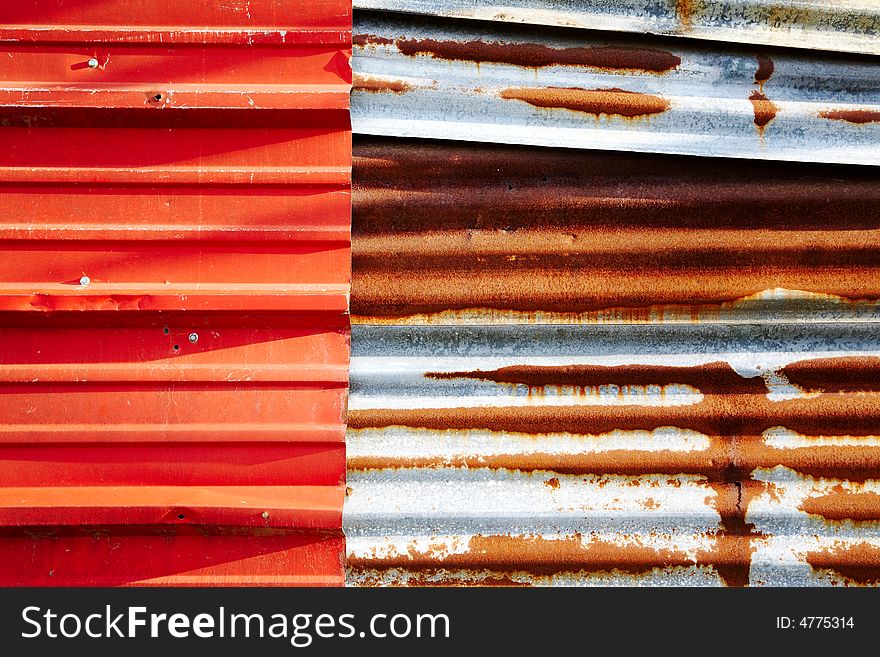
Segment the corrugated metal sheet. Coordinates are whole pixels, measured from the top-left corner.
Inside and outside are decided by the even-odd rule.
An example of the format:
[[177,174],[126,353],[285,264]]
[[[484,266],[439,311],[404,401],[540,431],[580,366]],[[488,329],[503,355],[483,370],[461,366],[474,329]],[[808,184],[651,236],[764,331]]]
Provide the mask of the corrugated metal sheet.
[[880,54],[880,8],[874,0],[514,0],[499,2],[480,0],[354,0],[354,8],[408,12],[427,15],[603,30],[658,34],[743,43],[874,54]]
[[642,37],[637,39],[564,29],[362,12],[357,15],[354,40],[355,87],[352,99],[353,131],[365,134],[747,158],[880,165],[880,75],[875,61],[866,57],[820,56],[812,52],[720,46],[698,47],[692,42]]
[[872,324],[749,326],[406,327],[355,326],[348,446],[350,492],[345,512],[350,584],[674,584],[781,585],[876,584],[880,578],[880,443],[877,434],[877,380],[880,346]]
[[880,176],[876,169],[716,160],[424,141],[359,138],[355,161],[357,184],[352,311],[355,322],[411,324],[648,322],[871,321],[878,319],[878,217],[880,213]]
[[18,585],[172,584],[181,585],[342,584],[345,412],[348,378],[348,296],[350,273],[350,134],[348,114],[350,9],[344,2],[243,2],[158,3],[24,2],[0,9],[0,130],[6,147],[0,155],[0,250],[4,255],[0,269],[0,527],[0,583]]
[[345,510],[349,583],[356,585],[545,584],[871,585],[880,583],[880,460],[876,381],[880,360],[876,327],[878,180],[875,169],[599,153],[534,148],[360,138],[355,147],[352,310],[355,315],[348,438],[349,489]]

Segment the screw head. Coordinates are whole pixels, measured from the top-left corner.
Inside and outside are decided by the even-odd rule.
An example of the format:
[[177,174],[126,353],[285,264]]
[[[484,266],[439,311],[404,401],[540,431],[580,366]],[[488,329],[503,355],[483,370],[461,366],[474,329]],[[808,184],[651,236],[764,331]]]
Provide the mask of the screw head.
[[88,60],[88,67],[92,69],[98,68],[99,64],[99,63],[97,59],[93,57]]
[[80,285],[85,286],[89,285],[91,281],[90,282],[90,277],[86,276],[82,276],[79,281]]
[[189,341],[194,344],[198,341],[199,337],[197,333],[193,332],[189,334]]

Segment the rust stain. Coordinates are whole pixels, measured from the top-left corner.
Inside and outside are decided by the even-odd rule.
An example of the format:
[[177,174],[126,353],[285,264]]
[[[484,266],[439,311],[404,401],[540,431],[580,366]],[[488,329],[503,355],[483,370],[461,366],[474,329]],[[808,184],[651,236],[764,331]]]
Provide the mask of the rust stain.
[[866,542],[848,546],[840,545],[828,549],[809,552],[805,556],[806,560],[814,570],[829,570],[834,571],[857,584],[866,585],[875,585],[880,583],[880,549]]
[[[348,556],[349,567],[355,572],[376,573],[373,577],[361,575],[359,580],[374,585],[394,583],[410,586],[482,586],[486,585],[523,586],[552,583],[553,576],[575,573],[580,574],[623,573],[631,575],[642,575],[654,571],[693,567],[699,565],[713,567],[720,576],[735,581],[734,573],[748,567],[751,552],[746,538],[723,532],[715,536],[719,549],[696,553],[694,559],[678,549],[648,547],[640,543],[614,543],[593,538],[585,541],[580,533],[552,539],[539,536],[477,535],[470,538],[467,549],[460,553],[445,554],[430,550],[424,551],[411,547],[407,553],[384,558]],[[375,569],[381,562],[381,572]]]
[[799,509],[809,514],[821,516],[827,520],[832,521],[874,522],[880,521],[880,495],[872,492],[862,493],[854,493],[846,490],[840,486],[836,486],[831,492],[820,496],[807,498],[800,504]]
[[779,109],[765,94],[765,83],[771,78],[775,68],[773,60],[764,55],[757,55],[758,66],[754,78],[759,88],[751,94],[750,99],[753,106],[754,116],[754,122],[757,128],[761,142],[763,147],[766,126],[775,119]]
[[683,29],[686,31],[690,30],[692,26],[692,15],[693,13],[692,0],[676,0],[676,12],[679,21]]
[[[865,392],[850,395],[822,394],[817,398],[770,401],[764,379],[740,377],[727,363],[719,362],[698,366],[517,366],[488,371],[429,373],[428,378],[466,378],[539,388],[564,385],[577,387],[686,384],[703,392],[703,400],[692,406],[653,407],[632,405],[616,406],[525,407],[354,411],[350,416],[349,427],[411,426],[442,430],[484,429],[535,436],[548,433],[600,435],[619,430],[652,430],[662,427],[689,429],[709,437],[709,447],[703,450],[675,451],[616,450],[570,454],[541,453],[537,441],[535,453],[394,459],[352,458],[350,468],[429,467],[507,468],[521,471],[546,470],[563,474],[697,474],[706,477],[715,494],[710,500],[721,517],[715,550],[701,555],[700,563],[713,563],[722,579],[730,586],[748,585],[753,541],[762,537],[747,519],[749,505],[758,494],[776,495],[774,487],[752,479],[754,469],[784,466],[810,476],[864,480],[880,476],[880,448],[849,446],[774,447],[764,442],[763,433],[780,425],[805,435],[874,435],[878,421],[878,393]],[[843,518],[850,507],[856,521],[877,512],[875,497],[815,499],[805,507]],[[845,362],[825,370],[827,380],[845,368]],[[799,370],[817,378],[817,364]]]
[[774,72],[775,66],[774,61],[768,56],[762,54],[757,56],[758,66],[754,76],[755,82],[762,86],[761,90],[763,91],[763,84],[771,78]]
[[427,55],[439,59],[480,63],[495,63],[508,64],[529,68],[537,68],[557,65],[578,66],[597,69],[641,71],[652,73],[665,73],[678,67],[682,59],[669,51],[641,48],[624,48],[612,46],[602,46],[563,48],[554,48],[541,44],[528,43],[524,44],[477,41],[460,42],[429,39],[399,39],[396,44],[401,53],[408,56]]
[[412,90],[412,86],[405,82],[398,80],[389,80],[371,76],[367,76],[360,74],[354,73],[352,82],[353,88],[360,91],[379,93],[383,92],[402,93]]
[[[680,566],[692,566],[696,563],[683,552],[667,549],[657,549],[635,544],[617,544],[595,540],[584,542],[579,533],[551,540],[540,536],[472,535],[465,552],[446,554],[430,549],[422,552],[413,547],[407,553],[381,559],[383,568],[399,568],[416,571],[441,567],[465,570],[490,570],[498,573],[525,572],[538,576],[549,576],[563,572],[605,572],[616,571],[637,574],[660,568]],[[369,568],[375,564],[375,559],[350,557],[349,565],[355,568],[363,566]]]
[[767,98],[765,94],[759,91],[754,91],[749,98],[753,105],[754,113],[754,122],[763,136],[764,129],[769,123],[775,119],[779,110],[777,106]]
[[499,97],[509,100],[519,100],[539,108],[552,109],[564,109],[596,115],[622,116],[628,118],[643,117],[663,113],[671,107],[668,100],[653,95],[627,91],[618,88],[594,89],[550,87],[540,88],[509,88],[502,91]]
[[[405,457],[349,456],[348,466],[353,471],[413,468],[484,468],[525,472],[551,472],[564,475],[609,474],[626,476],[657,475],[701,475],[711,482],[725,482],[736,478],[740,469],[749,472],[759,468],[785,467],[808,476],[864,481],[880,475],[880,448],[844,446],[808,447],[792,449],[769,448],[758,439],[737,438],[721,441],[705,450],[691,452],[667,450],[650,451],[632,450],[612,450],[575,455],[544,452],[536,444],[536,452],[491,455],[472,455]],[[404,421],[386,426],[408,426],[424,424],[412,418],[397,418]],[[774,492],[768,485],[761,484],[771,496]],[[677,486],[679,482],[671,480],[668,485]],[[470,409],[454,409],[460,414]],[[359,424],[365,419],[359,416],[355,421]],[[371,412],[356,411],[360,415]],[[739,452],[733,455],[735,445]],[[661,426],[675,426],[671,423]]]
[[552,477],[544,482],[545,485],[553,489],[558,489],[560,486],[560,480],[556,477]]
[[359,571],[357,578],[360,586],[378,587],[382,586],[431,587],[533,587],[532,581],[519,581],[506,574],[491,573],[480,576],[452,576],[449,572],[442,569],[427,569],[412,573],[405,574],[369,571]]
[[880,357],[838,357],[836,358],[810,359],[790,364],[783,368],[783,374],[791,383],[809,391],[831,393],[872,392],[880,392]]
[[364,33],[353,35],[352,40],[353,45],[359,46],[376,45],[390,45],[394,42],[392,39],[372,34]]
[[535,388],[550,386],[580,386],[593,388],[605,385],[630,386],[644,386],[666,381],[670,383],[687,383],[702,390],[720,392],[719,385],[725,385],[724,391],[745,394],[767,392],[761,380],[745,379],[734,372],[726,362],[716,362],[693,368],[672,366],[630,365],[612,366],[588,365],[539,366],[525,365],[510,366],[487,371],[443,372],[426,372],[426,378],[442,380],[470,379],[508,384],[520,384]]
[[712,484],[716,494],[712,502],[719,514],[721,528],[716,537],[714,549],[710,551],[703,551],[698,554],[698,561],[713,564],[717,572],[728,587],[745,587],[749,585],[752,554],[754,550],[753,540],[764,536],[755,530],[755,524],[745,521],[750,502],[763,491],[763,487],[752,480],[750,474],[738,475],[742,481],[734,482],[733,486],[716,483]]
[[826,111],[819,113],[819,117],[830,120],[843,121],[855,124],[865,124],[869,123],[880,122],[880,111],[860,109],[858,110],[838,110]]

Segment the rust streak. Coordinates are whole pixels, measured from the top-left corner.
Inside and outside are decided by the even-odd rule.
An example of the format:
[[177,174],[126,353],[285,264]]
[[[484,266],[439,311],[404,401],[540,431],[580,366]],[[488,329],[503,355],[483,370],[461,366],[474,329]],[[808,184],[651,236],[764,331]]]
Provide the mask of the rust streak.
[[858,584],[867,585],[875,585],[880,583],[880,549],[866,542],[848,546],[838,546],[828,549],[809,552],[805,555],[806,560],[814,570],[831,570]]
[[[880,476],[880,448],[848,446],[776,447],[765,444],[763,432],[781,425],[805,435],[874,435],[878,421],[878,394],[867,392],[847,395],[825,394],[813,399],[768,400],[766,384],[759,378],[744,378],[723,361],[696,366],[517,366],[488,371],[428,373],[429,378],[449,379],[468,378],[541,390],[549,386],[587,387],[686,384],[701,390],[704,399],[694,406],[650,407],[633,405],[615,406],[523,407],[353,411],[348,422],[351,429],[397,425],[449,430],[485,429],[534,436],[535,452],[503,455],[466,455],[449,458],[423,457],[419,459],[352,459],[351,468],[428,467],[510,468],[522,471],[545,470],[565,474],[697,474],[705,476],[715,492],[712,500],[721,520],[715,549],[700,556],[700,562],[712,563],[728,586],[747,586],[754,540],[762,537],[747,519],[750,502],[759,494],[773,494],[769,486],[752,479],[754,469],[784,466],[811,476],[865,479]],[[618,450],[572,454],[541,453],[539,435],[549,433],[600,435],[617,430],[651,430],[668,426],[697,431],[709,438],[709,449],[690,451]],[[815,499],[804,507],[859,521],[878,511],[875,497]],[[800,370],[816,376],[816,363]]]
[[554,48],[541,44],[528,43],[524,44],[477,41],[460,42],[429,39],[399,39],[396,44],[401,53],[408,56],[427,55],[439,59],[480,63],[494,63],[509,64],[529,68],[535,68],[558,65],[578,66],[599,69],[642,71],[652,73],[664,73],[679,67],[681,59],[668,51],[640,48],[633,49],[610,46],[576,47],[572,48]]
[[426,378],[443,380],[470,379],[510,384],[523,384],[531,387],[566,386],[595,387],[612,384],[620,386],[647,386],[666,380],[667,384],[686,383],[705,391],[746,394],[764,392],[765,388],[760,381],[745,379],[732,371],[728,363],[716,362],[693,368],[686,368],[675,366],[628,365],[614,366],[590,365],[540,366],[522,365],[510,366],[488,371],[442,372],[426,372]]
[[754,122],[763,136],[764,129],[769,123],[775,119],[779,110],[777,106],[772,102],[761,91],[756,91],[751,94],[750,99],[753,105],[754,113]]
[[806,498],[798,508],[809,514],[821,516],[827,520],[832,521],[875,522],[880,521],[880,495],[872,492],[862,493],[851,493],[840,486],[836,486],[830,493],[821,496]]
[[775,65],[772,59],[765,55],[762,54],[757,56],[758,66],[754,76],[755,82],[761,85],[770,79],[774,73]]
[[405,82],[398,80],[388,80],[372,76],[367,76],[355,73],[353,76],[353,88],[360,91],[379,93],[383,92],[402,93],[412,90],[412,86]]
[[839,357],[839,358],[811,359],[790,364],[783,368],[783,373],[790,382],[809,391],[831,393],[866,392],[880,392],[880,357]]
[[627,91],[618,88],[596,89],[546,87],[544,88],[509,88],[502,91],[499,97],[509,100],[519,100],[539,108],[550,109],[564,109],[596,115],[613,115],[631,118],[648,116],[663,113],[671,107],[668,100],[653,95]]
[[392,39],[371,34],[365,33],[353,35],[352,40],[353,45],[359,46],[376,45],[390,45],[394,42]]
[[[702,566],[714,567],[724,581],[736,582],[740,571],[748,568],[751,552],[749,545],[750,537],[722,532],[712,536],[720,548],[699,552],[692,558],[677,549],[649,547],[639,543],[621,544],[594,539],[585,541],[580,533],[552,539],[539,536],[477,535],[470,538],[467,549],[462,553],[443,554],[442,550],[420,550],[413,546],[404,554],[378,558],[374,555],[366,557],[349,556],[349,566],[356,571],[376,574],[374,584],[387,583],[389,578],[378,574],[377,567],[383,572],[392,572],[402,585],[481,585],[494,582],[500,585],[514,585],[551,584],[553,576],[568,573],[622,573],[640,575],[656,570]],[[467,576],[468,573],[480,573],[479,577]]]
[[[477,454],[449,456],[433,455],[417,457],[391,457],[349,456],[348,467],[353,471],[414,468],[485,468],[526,472],[550,472],[567,475],[610,474],[621,476],[700,474],[712,483],[729,483],[758,468],[786,467],[809,476],[842,479],[856,481],[876,478],[880,472],[880,448],[845,446],[806,447],[793,449],[777,449],[764,446],[758,438],[719,439],[714,446],[702,451],[675,451],[611,450],[574,455],[545,452],[540,449],[540,436],[535,436],[535,452],[486,455]],[[735,443],[739,454],[731,456]]]
[[733,486],[716,483],[712,484],[716,494],[713,503],[720,517],[721,530],[717,535],[714,550],[699,552],[698,562],[712,563],[727,586],[738,587],[749,586],[751,559],[754,549],[753,540],[764,536],[755,530],[755,524],[746,522],[746,515],[751,501],[763,490],[763,486],[753,481],[749,475],[739,477],[743,480],[735,482]]
[[825,111],[820,113],[818,117],[830,120],[843,121],[855,124],[865,124],[869,123],[880,122],[880,111],[860,109],[858,110],[839,110]]
[[683,29],[686,31],[690,30],[692,26],[692,17],[693,11],[692,4],[692,0],[676,0],[676,12],[679,21]]
[[466,576],[453,576],[447,571],[440,569],[427,569],[414,573],[385,572],[377,573],[372,570],[358,572],[359,585],[372,587],[385,586],[428,587],[531,587],[533,582],[513,580],[509,575],[497,573]]
[[[618,571],[635,574],[647,572],[655,568],[694,565],[694,561],[682,552],[666,549],[657,549],[640,545],[622,545],[595,540],[584,542],[578,533],[558,539],[549,539],[538,536],[477,535],[470,537],[466,552],[443,555],[442,551],[434,549],[423,551],[411,547],[408,553],[381,559],[383,568],[401,568],[412,571],[441,568],[452,568],[466,570],[489,570],[502,573],[520,571],[539,576],[548,576],[564,572],[599,572]],[[371,557],[363,558],[349,557],[349,566],[372,568],[377,561]]]

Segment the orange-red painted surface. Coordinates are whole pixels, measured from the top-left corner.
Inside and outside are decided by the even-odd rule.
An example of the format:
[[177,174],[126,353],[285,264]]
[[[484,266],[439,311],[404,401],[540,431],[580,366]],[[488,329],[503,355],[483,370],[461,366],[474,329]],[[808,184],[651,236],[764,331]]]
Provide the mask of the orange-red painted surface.
[[348,384],[350,252],[350,4],[340,0],[98,3],[84,0],[45,0],[0,7],[0,340],[0,585],[338,585],[343,583],[341,513],[345,482],[344,419]]

